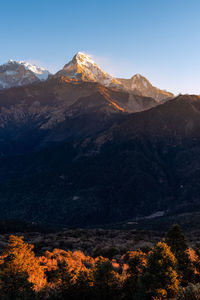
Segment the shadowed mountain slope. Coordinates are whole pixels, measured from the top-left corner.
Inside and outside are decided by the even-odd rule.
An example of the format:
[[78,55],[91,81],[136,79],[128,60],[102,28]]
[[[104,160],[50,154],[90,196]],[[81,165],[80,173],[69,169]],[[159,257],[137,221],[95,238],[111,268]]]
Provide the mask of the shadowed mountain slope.
[[2,157],[0,163],[0,178],[2,183],[0,189],[1,209],[0,218],[13,218],[53,224],[64,226],[90,226],[100,224],[112,224],[128,220],[134,221],[138,218],[154,214],[159,211],[165,215],[200,210],[199,196],[200,184],[199,178],[200,172],[200,98],[196,96],[186,96],[179,97],[164,104],[143,112],[130,115],[124,115],[107,126],[91,135],[70,140],[28,155],[7,157]]
[[[69,136],[73,137],[80,136],[83,129],[85,130],[84,136],[92,132],[104,129],[106,124],[111,122],[115,116],[147,109],[156,105],[156,101],[151,98],[136,96],[115,88],[109,89],[97,83],[76,81],[62,77],[57,78],[51,78],[46,81],[25,86],[8,89],[0,91],[0,152],[4,154],[23,151],[21,152],[31,151],[38,148],[48,140],[48,142],[65,140]],[[75,121],[77,117],[82,118],[83,122]],[[88,115],[84,123],[84,115]],[[58,128],[59,133],[54,129]],[[58,134],[63,131],[62,135]]]

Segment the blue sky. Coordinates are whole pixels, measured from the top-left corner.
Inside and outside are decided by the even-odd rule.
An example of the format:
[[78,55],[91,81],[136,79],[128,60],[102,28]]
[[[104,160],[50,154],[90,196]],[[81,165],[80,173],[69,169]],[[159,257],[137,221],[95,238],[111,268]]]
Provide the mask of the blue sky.
[[175,93],[195,93],[200,94],[200,0],[194,0],[84,0],[0,0],[0,63],[4,63],[10,59],[29,61],[47,68],[54,72],[61,68],[78,51],[89,53],[102,68],[113,75],[127,78],[137,73],[144,75],[156,86],[169,90]]

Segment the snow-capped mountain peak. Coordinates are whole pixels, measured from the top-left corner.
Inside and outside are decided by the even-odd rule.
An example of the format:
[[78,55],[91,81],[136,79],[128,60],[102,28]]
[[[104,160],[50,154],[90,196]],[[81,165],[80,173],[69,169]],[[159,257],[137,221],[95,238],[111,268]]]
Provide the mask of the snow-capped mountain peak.
[[151,85],[151,84],[146,78],[139,74],[134,75],[133,77],[129,79],[117,78],[113,77],[107,73],[102,70],[95,62],[91,57],[91,56],[82,52],[78,52],[73,58],[70,62],[65,65],[62,70],[58,71],[55,75],[56,77],[63,76],[72,79],[70,80],[88,81],[93,82],[97,82],[107,87],[116,87],[119,89],[139,95],[153,98],[159,102],[163,100],[168,98],[173,97],[173,94],[159,89]]
[[83,81],[98,82],[105,86],[116,86],[120,85],[120,82],[119,82],[113,77],[102,70],[94,61],[89,55],[82,52],[78,52],[69,63],[66,64],[63,68],[63,69],[58,72],[57,72],[55,76],[64,76],[69,77],[73,79],[77,79]]
[[8,62],[0,66],[0,89],[7,88],[24,85],[36,82],[37,81],[43,81],[47,79],[50,74],[49,71],[45,70],[45,69],[32,64],[28,62],[21,61],[17,61],[10,59]]
[[30,62],[19,61],[18,63],[24,66],[26,70],[29,70],[33,72],[38,79],[42,80],[46,80],[48,77],[50,73],[49,71],[44,69],[45,68],[39,67],[38,66],[28,63]]
[[46,80],[48,77],[50,73],[49,71],[41,67],[35,65],[28,62],[22,61],[15,61],[11,59],[10,59],[7,64],[16,64],[24,66],[25,69],[30,71],[34,73],[37,78],[41,80]]
[[97,66],[96,64],[89,55],[85,54],[82,52],[78,52],[74,57],[80,65],[87,65],[91,64]]

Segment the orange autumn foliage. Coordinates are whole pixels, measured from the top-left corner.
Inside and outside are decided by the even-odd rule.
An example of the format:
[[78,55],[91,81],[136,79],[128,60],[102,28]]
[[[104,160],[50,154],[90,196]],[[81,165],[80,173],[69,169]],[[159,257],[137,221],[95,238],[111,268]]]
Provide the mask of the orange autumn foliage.
[[4,261],[1,265],[2,269],[6,269],[8,276],[15,276],[23,274],[27,275],[29,282],[33,284],[33,290],[38,291],[45,286],[46,282],[46,277],[44,273],[44,268],[40,264],[38,259],[35,255],[33,251],[33,245],[25,243],[22,236],[18,237],[11,235],[9,239],[9,243],[2,255]]

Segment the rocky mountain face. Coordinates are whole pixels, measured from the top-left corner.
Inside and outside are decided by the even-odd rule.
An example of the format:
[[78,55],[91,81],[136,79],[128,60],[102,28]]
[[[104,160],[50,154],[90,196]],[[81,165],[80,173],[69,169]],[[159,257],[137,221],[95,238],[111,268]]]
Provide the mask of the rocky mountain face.
[[62,76],[69,77],[73,79],[81,80],[82,81],[97,82],[107,87],[114,87],[112,86],[118,87],[120,86],[120,82],[116,79],[105,72],[94,62],[90,56],[80,52],[78,52],[73,58],[70,62],[65,65],[62,70],[58,71],[55,75],[56,76]]
[[47,79],[50,73],[46,70],[40,67],[21,61],[17,61],[9,60],[8,63],[4,64],[0,66],[0,89],[9,88],[17,86],[27,85],[35,82],[42,81]]
[[139,74],[137,74],[132,77],[133,78],[127,79],[117,78],[117,79],[123,86],[123,87],[125,90],[133,92],[135,94],[144,96],[148,97],[152,97],[154,99],[158,102],[160,102],[165,101],[174,97],[175,96],[171,93],[164,90],[161,90],[153,86],[152,85],[147,79]]
[[[90,56],[81,52],[78,52],[69,63],[68,63],[60,70],[53,77],[65,77],[65,81],[66,80],[77,82],[79,81],[84,82],[95,82],[100,84],[106,87],[112,88],[116,88],[127,92],[132,94],[152,98],[158,102],[160,102],[173,98],[173,94],[163,90],[157,88],[152,86],[150,82],[145,78],[139,74],[135,75],[130,79],[115,78],[102,70],[92,59]],[[43,81],[48,79],[51,74],[46,70],[40,67],[21,61],[15,61],[11,60],[5,64],[0,66],[0,89],[8,88],[17,86],[21,86],[33,83],[39,81]]]
[[115,78],[111,76],[105,72],[94,62],[90,56],[80,52],[78,52],[69,63],[64,66],[62,70],[58,71],[54,76],[61,76],[68,77],[74,80],[97,82],[107,87],[113,87],[124,90],[131,93],[138,95],[155,99],[158,102],[169,99],[175,97],[172,93],[162,90],[152,86],[150,82],[144,77],[138,74],[135,75],[130,79]]

